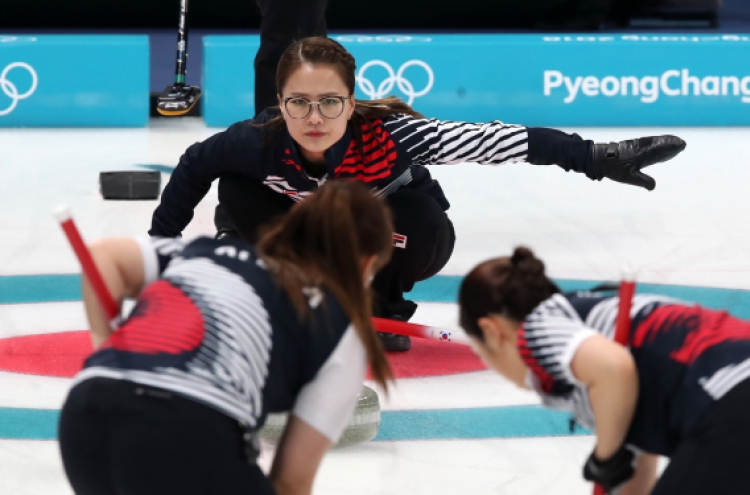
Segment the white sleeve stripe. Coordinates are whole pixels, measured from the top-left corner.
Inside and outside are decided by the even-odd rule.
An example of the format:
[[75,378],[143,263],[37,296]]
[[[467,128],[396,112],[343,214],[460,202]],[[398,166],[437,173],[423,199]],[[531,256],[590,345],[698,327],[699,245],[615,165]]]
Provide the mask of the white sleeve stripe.
[[[481,146],[476,148],[467,150],[470,153],[462,155],[463,149],[456,150],[456,146],[447,147],[443,148],[441,160],[455,160],[461,158],[465,161],[471,161],[480,160],[484,162],[491,162],[502,161],[507,151],[509,151],[508,140],[512,144],[520,140],[527,140],[526,133],[519,133],[513,136],[509,136],[501,134],[501,141],[496,144],[494,149],[487,152],[484,151],[485,148]],[[465,145],[462,141],[461,145]]]
[[528,136],[526,132],[517,132],[516,134],[505,136],[501,140],[496,143],[492,143],[491,147],[487,147],[490,149],[486,153],[489,157],[497,153],[506,152],[512,148],[522,146],[524,151],[526,151],[528,147]]
[[[464,161],[491,164],[497,164],[520,156],[527,148],[527,134],[525,126],[508,125],[498,121],[487,123],[467,123],[463,122],[416,119],[412,117],[403,117],[386,121],[384,125],[393,136],[398,135],[397,140],[408,153],[413,164],[450,164]],[[519,143],[518,146],[509,146],[513,143]]]
[[[388,121],[384,123],[384,127],[388,130],[391,135],[398,133],[412,125],[418,125],[425,120],[415,119],[413,117],[404,114],[394,120]],[[399,125],[395,125],[405,121],[406,123]]]
[[482,145],[488,139],[480,132],[475,132],[466,130],[468,131],[458,133],[458,134],[442,141],[442,150],[444,156],[455,156],[453,152],[465,152],[472,155],[478,152],[480,147],[467,147],[471,144],[478,141]]
[[135,239],[139,247],[143,259],[144,277],[144,282],[143,287],[145,287],[157,280],[159,274],[158,259],[155,247],[150,237],[138,236]]
[[525,132],[516,130],[515,133],[507,134],[502,134],[498,133],[498,136],[493,139],[489,139],[480,146],[477,150],[477,155],[492,155],[494,151],[486,151],[497,149],[498,146],[504,146],[508,148],[519,141],[527,139]]
[[572,360],[583,342],[597,334],[597,332],[591,329],[586,329],[582,328],[576,333],[570,336],[567,345],[559,357],[559,363],[562,369],[562,373],[566,380],[577,386],[584,387],[585,385],[580,382],[574,375],[571,368]]
[[354,328],[351,324],[342,337],[339,343],[324,365],[320,369],[313,380],[305,385],[297,397],[292,413],[335,443],[339,439],[350,419],[357,403],[364,379],[367,361],[364,347]]
[[720,369],[711,376],[702,378],[698,381],[704,389],[714,400],[718,400],[733,388],[743,381],[750,377],[750,358],[740,363],[731,364]]

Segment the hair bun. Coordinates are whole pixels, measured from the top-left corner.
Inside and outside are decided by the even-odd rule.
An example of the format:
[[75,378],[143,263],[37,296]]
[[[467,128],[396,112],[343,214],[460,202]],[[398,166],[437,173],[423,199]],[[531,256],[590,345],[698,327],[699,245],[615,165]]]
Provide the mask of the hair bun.
[[544,265],[542,261],[538,259],[530,249],[526,247],[520,246],[515,249],[510,260],[513,267],[519,271],[531,274],[544,274]]
[[516,247],[511,257],[511,263],[516,266],[522,263],[527,260],[536,259],[533,253],[530,249],[523,246],[518,246],[520,247]]

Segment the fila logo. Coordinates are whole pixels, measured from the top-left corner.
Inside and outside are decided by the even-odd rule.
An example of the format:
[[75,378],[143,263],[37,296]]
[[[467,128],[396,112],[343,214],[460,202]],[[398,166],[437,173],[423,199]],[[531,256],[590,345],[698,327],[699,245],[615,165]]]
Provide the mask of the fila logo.
[[406,248],[407,240],[407,236],[395,233],[393,233],[393,246],[397,248],[400,248],[404,249]]

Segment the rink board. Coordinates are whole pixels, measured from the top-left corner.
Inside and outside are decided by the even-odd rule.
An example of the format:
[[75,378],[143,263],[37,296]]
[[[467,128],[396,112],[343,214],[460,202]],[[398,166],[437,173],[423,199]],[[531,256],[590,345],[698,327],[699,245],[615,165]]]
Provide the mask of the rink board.
[[147,35],[44,35],[6,36],[0,35],[0,127],[142,127],[149,122],[149,43]]
[[[730,126],[750,124],[750,35],[635,34],[579,35],[431,35],[334,35],[353,55],[357,62],[356,96],[362,100],[392,95],[399,96],[429,117],[451,120],[478,121],[495,120],[541,126]],[[259,44],[258,36],[206,36],[204,40],[204,89],[203,114],[208,125],[221,127],[254,116],[254,83],[253,60]]]

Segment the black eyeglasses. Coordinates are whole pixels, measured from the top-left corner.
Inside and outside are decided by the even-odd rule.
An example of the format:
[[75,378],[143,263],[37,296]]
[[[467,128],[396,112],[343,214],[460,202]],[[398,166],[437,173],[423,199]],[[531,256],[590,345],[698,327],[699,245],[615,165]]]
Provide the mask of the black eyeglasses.
[[303,97],[291,97],[283,98],[283,103],[288,115],[294,119],[303,119],[308,117],[312,113],[312,104],[317,104],[319,114],[326,119],[334,119],[339,117],[344,111],[344,102],[351,97],[331,96],[326,96],[317,101],[312,101]]

